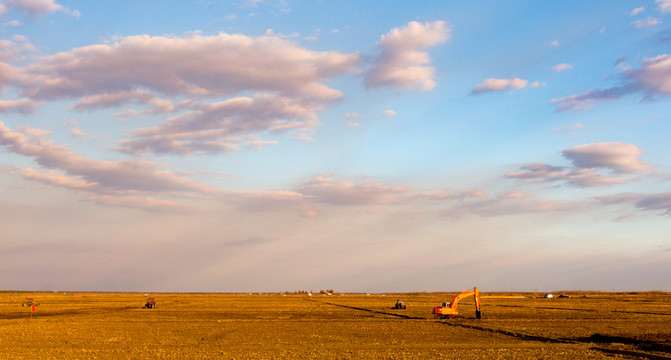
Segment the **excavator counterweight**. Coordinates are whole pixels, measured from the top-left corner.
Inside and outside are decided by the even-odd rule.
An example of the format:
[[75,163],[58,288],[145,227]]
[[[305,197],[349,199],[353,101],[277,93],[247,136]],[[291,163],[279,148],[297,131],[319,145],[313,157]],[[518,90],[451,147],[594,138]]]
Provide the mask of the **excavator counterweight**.
[[460,300],[464,298],[472,296],[474,297],[476,318],[481,320],[482,314],[480,304],[480,300],[478,288],[474,286],[474,288],[462,292],[454,297],[450,303],[443,303],[443,306],[438,306],[433,309],[432,313],[444,317],[454,317],[459,316],[459,312],[457,310],[457,306]]

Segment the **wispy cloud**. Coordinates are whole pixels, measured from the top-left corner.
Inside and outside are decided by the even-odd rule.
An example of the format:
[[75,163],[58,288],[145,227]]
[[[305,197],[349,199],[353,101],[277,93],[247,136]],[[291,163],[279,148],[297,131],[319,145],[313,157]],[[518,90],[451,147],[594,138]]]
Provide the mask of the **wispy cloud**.
[[[477,85],[471,92],[471,95],[478,95],[490,92],[500,92],[505,91],[511,89],[515,89],[519,90],[526,87],[530,81],[518,78],[508,79],[502,79],[490,78]],[[528,86],[531,87],[536,87],[543,86],[544,83],[535,82]]]
[[218,153],[238,150],[238,145],[256,141],[258,134],[268,131],[278,133],[298,129],[310,129],[318,124],[316,111],[321,109],[321,104],[305,100],[282,97],[266,94],[258,94],[253,97],[240,97],[212,103],[197,103],[192,106],[191,110],[183,114],[170,118],[165,122],[155,127],[132,130],[128,134],[132,139],[120,141],[119,150],[128,153],[141,153],[145,152],[186,154],[201,153]]
[[643,194],[637,193],[627,193],[603,196],[596,197],[596,200],[602,204],[608,205],[627,204],[632,205],[638,209],[644,211],[663,211],[663,214],[667,215],[671,215],[671,192],[664,193]]
[[604,102],[615,100],[620,98],[635,91],[633,87],[629,86],[627,87],[615,87],[603,90],[595,90],[587,92],[581,94],[577,94],[561,98],[551,100],[551,104],[558,104],[557,111],[578,110],[586,110]]
[[634,9],[630,12],[630,16],[633,16],[638,14],[644,11],[646,9],[643,7],[639,7]]
[[34,100],[25,98],[24,99],[14,100],[0,100],[0,113],[11,113],[30,114],[34,114],[37,110],[38,102]]
[[302,194],[291,191],[232,191],[215,187],[177,174],[165,169],[163,165],[145,160],[133,159],[118,161],[98,160],[79,155],[68,147],[47,141],[48,131],[24,127],[13,131],[0,121],[0,145],[13,153],[31,158],[45,170],[17,167],[12,167],[9,171],[30,180],[37,181],[53,186],[83,192],[88,199],[102,205],[126,207],[159,212],[183,212],[194,208],[160,197],[199,198],[217,202],[225,202],[250,210],[266,209],[276,206],[287,208],[306,197]]
[[569,126],[559,127],[555,127],[550,130],[554,131],[563,132],[568,132],[577,131],[583,129],[584,129],[584,125],[580,124],[581,123],[577,123]]
[[353,183],[338,179],[329,174],[315,176],[315,177],[297,187],[295,191],[306,195],[317,201],[335,205],[360,205],[383,204],[395,203],[400,202],[402,198],[410,193],[411,189],[406,186],[396,186],[384,183],[374,182],[369,181],[357,183]]
[[499,216],[507,216],[525,214],[535,214],[547,212],[559,212],[575,210],[581,206],[578,203],[561,201],[562,200],[536,198],[534,194],[514,191],[504,192],[488,198],[464,202],[454,206],[443,213],[446,216],[460,216],[466,214],[474,214],[486,217]]
[[662,21],[656,18],[650,16],[644,19],[640,19],[635,21],[630,24],[633,28],[639,29],[643,28],[652,27],[658,25],[662,23]]
[[[639,159],[643,152],[636,145],[621,143],[593,143],[577,146],[564,150],[561,154],[572,163],[574,167],[568,168],[548,165],[543,163],[532,163],[521,166],[520,171],[507,173],[505,177],[529,181],[537,181],[548,182],[563,181],[573,186],[580,187],[595,187],[622,184],[632,180],[629,175],[649,172],[653,168],[652,164],[645,163]],[[600,169],[608,173],[599,173]]]
[[572,70],[573,68],[573,66],[569,64],[563,63],[557,65],[552,68],[552,71],[557,72],[559,72],[567,70]]
[[[557,104],[557,111],[574,110],[585,110],[605,102],[615,100],[627,95],[638,93],[644,93],[644,100],[653,100],[658,97],[671,95],[671,54],[664,54],[653,58],[644,58],[642,65],[639,69],[633,69],[628,66],[624,66],[620,78],[623,83],[622,85],[600,90],[592,90],[584,93],[551,100],[551,104]],[[620,67],[621,61],[616,62],[616,67]]]

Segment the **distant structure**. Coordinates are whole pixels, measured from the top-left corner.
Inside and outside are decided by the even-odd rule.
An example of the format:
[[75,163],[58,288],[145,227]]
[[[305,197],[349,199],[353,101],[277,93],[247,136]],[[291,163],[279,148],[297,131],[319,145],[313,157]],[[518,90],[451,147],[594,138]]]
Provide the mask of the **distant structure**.
[[550,299],[554,298],[554,295],[550,293],[548,293],[544,295],[544,298],[549,299]]

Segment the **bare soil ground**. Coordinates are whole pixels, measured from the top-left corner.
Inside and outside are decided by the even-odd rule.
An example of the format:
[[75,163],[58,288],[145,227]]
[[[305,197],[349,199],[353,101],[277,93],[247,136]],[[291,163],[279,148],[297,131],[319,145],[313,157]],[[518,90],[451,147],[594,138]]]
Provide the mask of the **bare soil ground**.
[[[571,294],[570,298],[554,299],[532,298],[533,294],[482,294],[483,320],[475,319],[473,299],[463,300],[458,307],[463,317],[456,319],[438,319],[431,314],[431,308],[451,299],[454,294],[412,294],[307,296],[303,295],[151,294],[157,302],[156,309],[143,309],[147,296],[133,293],[4,293],[0,301],[0,359],[62,359],[163,358],[167,359],[208,358],[265,359],[288,358],[363,358],[424,359],[428,358],[533,359],[578,358],[582,359],[625,358],[671,359],[671,294],[658,293],[598,294]],[[27,296],[40,303],[35,312],[21,305]],[[397,298],[405,299],[407,310],[392,310]]]

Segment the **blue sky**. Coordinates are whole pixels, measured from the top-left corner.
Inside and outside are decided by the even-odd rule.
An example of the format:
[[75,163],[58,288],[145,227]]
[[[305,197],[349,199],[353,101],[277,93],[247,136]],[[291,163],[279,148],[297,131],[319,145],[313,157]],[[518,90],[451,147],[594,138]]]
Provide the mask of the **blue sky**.
[[237,2],[0,0],[0,191],[0,287],[10,289],[156,291],[272,291],[331,288],[341,291],[443,291],[479,286],[483,291],[580,289],[605,290],[671,290],[670,192],[671,167],[667,156],[671,81],[671,2],[664,0],[593,2],[382,2],[241,0]]

